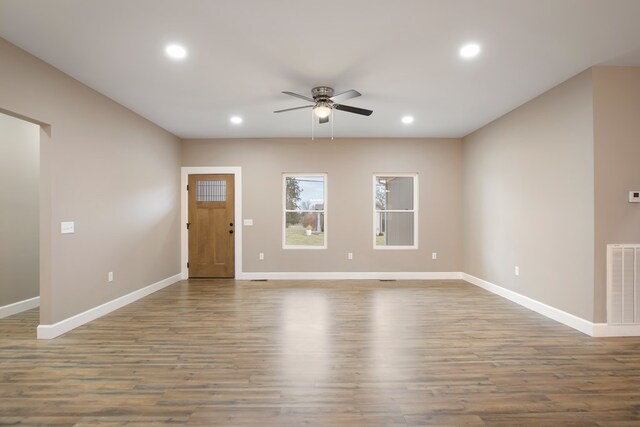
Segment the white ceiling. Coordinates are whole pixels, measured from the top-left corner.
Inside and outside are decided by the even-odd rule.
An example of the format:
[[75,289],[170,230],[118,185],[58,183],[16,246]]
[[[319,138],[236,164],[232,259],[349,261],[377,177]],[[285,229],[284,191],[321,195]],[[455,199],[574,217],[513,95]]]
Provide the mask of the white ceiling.
[[[338,92],[354,88],[364,95],[346,103],[375,110],[370,118],[336,111],[333,130],[338,137],[462,137],[584,69],[597,64],[640,65],[640,0],[325,0],[319,1],[279,0],[0,0],[0,36],[15,44],[182,138],[308,137],[311,133],[310,109],[274,115],[273,110],[305,105],[304,101],[281,94],[284,90],[309,95],[312,86],[330,85]],[[461,44],[471,41],[481,43],[483,52],[475,61],[460,60],[457,52]],[[163,54],[166,43],[179,42],[189,50],[186,61],[171,61]],[[400,118],[407,113],[416,117],[411,126],[401,125]],[[229,116],[236,114],[245,118],[241,126],[230,125]],[[316,135],[328,135],[331,125],[316,126]]]

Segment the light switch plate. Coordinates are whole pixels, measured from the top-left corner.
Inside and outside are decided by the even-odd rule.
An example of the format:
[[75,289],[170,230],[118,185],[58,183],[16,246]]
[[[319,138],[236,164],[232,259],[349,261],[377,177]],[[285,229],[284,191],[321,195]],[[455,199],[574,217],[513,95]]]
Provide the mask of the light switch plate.
[[629,194],[629,202],[632,203],[640,203],[640,191],[630,191]]
[[72,221],[70,222],[61,222],[61,234],[69,234],[74,233],[74,222]]
[[244,226],[253,226],[253,220],[251,219],[244,219],[243,222]]

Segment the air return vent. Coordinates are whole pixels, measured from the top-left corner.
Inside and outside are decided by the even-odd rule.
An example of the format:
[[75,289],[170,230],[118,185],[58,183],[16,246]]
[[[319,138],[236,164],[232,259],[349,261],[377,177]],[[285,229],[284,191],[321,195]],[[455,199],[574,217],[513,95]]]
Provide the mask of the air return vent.
[[640,324],[640,245],[632,245],[610,244],[607,248],[607,319],[609,324]]

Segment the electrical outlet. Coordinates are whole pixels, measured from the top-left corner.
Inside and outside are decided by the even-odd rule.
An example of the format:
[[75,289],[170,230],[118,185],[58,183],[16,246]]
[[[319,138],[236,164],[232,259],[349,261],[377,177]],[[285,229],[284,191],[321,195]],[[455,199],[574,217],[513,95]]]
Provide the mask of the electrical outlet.
[[520,273],[519,266],[515,266],[514,272],[516,276],[519,276]]
[[437,258],[437,254],[438,253],[434,252],[432,254],[432,260],[436,260]]
[[347,256],[348,260],[352,260],[353,258],[353,253],[351,252],[349,252]]
[[259,253],[259,260],[264,260],[264,253]]
[[108,272],[108,282],[113,282],[113,272]]

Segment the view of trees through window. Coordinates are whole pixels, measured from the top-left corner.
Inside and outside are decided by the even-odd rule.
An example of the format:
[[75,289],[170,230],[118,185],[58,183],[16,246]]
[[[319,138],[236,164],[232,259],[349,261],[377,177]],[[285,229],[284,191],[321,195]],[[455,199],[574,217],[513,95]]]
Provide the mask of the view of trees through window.
[[285,175],[285,210],[284,247],[307,247],[322,248],[326,247],[325,224],[325,189],[326,179],[324,175],[307,175],[303,176]]

